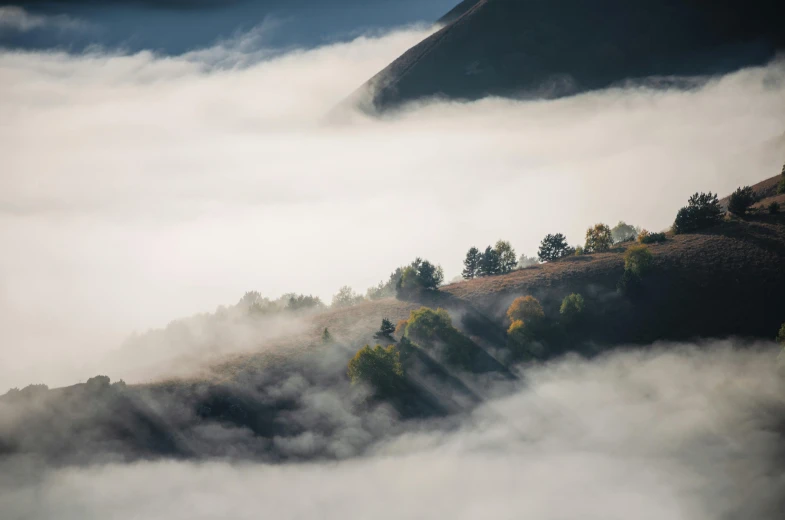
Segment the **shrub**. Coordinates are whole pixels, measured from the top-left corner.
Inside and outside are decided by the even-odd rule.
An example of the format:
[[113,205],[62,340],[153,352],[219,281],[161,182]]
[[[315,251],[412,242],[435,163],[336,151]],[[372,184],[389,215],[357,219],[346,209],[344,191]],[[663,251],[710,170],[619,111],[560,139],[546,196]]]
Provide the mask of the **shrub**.
[[91,390],[102,390],[110,387],[110,377],[103,375],[99,375],[88,379],[85,384],[86,387]]
[[435,310],[425,307],[421,307],[420,309],[412,311],[406,325],[405,334],[408,337],[417,341],[421,341],[432,342],[440,339],[444,336],[446,331],[452,328],[452,322],[450,317],[446,310],[440,308]]
[[395,328],[395,334],[399,336],[404,336],[405,334],[406,328],[408,324],[408,320],[403,320],[403,319],[398,321]]
[[482,255],[476,247],[471,247],[467,253],[464,262],[464,268],[462,272],[463,279],[472,279],[478,276],[482,259]]
[[527,325],[535,325],[544,319],[544,311],[539,301],[535,298],[531,296],[526,296],[515,299],[507,310],[507,315],[511,322],[520,321]]
[[574,250],[574,255],[577,256],[581,256],[585,254],[584,248],[581,246],[577,246]]
[[644,244],[660,243],[666,241],[666,237],[665,233],[652,233],[646,230],[642,230],[638,235],[637,239],[639,243]]
[[367,344],[355,354],[348,364],[347,374],[353,384],[362,382],[372,385],[378,391],[384,393],[394,391],[399,385],[404,374],[399,352],[393,344],[385,348],[378,344],[372,349]]
[[498,240],[493,249],[499,258],[499,270],[500,274],[505,274],[513,271],[517,264],[517,256],[515,251],[509,242],[501,240]]
[[541,343],[538,342],[531,327],[526,325],[522,320],[514,320],[508,329],[507,334],[507,345],[513,361],[529,361],[533,359],[541,359],[544,354],[544,349]]
[[745,215],[749,209],[757,200],[757,198],[751,186],[746,186],[744,187],[739,187],[730,197],[728,207],[730,212],[736,215]]
[[724,214],[716,194],[710,193],[696,193],[689,198],[688,205],[680,209],[675,220],[673,227],[674,233],[679,234],[686,233],[706,228],[721,223]]
[[633,240],[636,238],[640,231],[640,229],[621,221],[611,230],[612,239],[614,243],[621,243]]
[[555,260],[572,255],[574,251],[567,243],[565,236],[561,232],[554,235],[548,234],[541,242],[538,253],[538,257],[541,262],[546,262]]
[[432,309],[424,307],[411,312],[404,335],[427,347],[433,346],[438,343],[443,346],[443,355],[446,362],[453,365],[468,368],[471,362],[474,349],[473,342],[453,327],[449,314],[443,309]]
[[396,326],[393,325],[391,321],[386,318],[383,318],[381,324],[380,329],[374,334],[374,338],[379,339],[386,339],[393,340],[393,334],[396,330]]
[[600,223],[587,230],[584,250],[589,253],[602,252],[608,251],[612,247],[613,242],[611,229],[607,225]]
[[780,205],[778,202],[774,201],[768,205],[768,212],[771,214],[775,214],[779,213],[780,209]]
[[625,271],[628,271],[634,275],[640,277],[650,270],[653,262],[653,256],[646,245],[637,245],[629,248],[625,253],[624,257],[625,267]]
[[573,323],[583,314],[585,306],[585,301],[582,295],[574,293],[565,297],[562,302],[560,309],[560,314],[566,323]]

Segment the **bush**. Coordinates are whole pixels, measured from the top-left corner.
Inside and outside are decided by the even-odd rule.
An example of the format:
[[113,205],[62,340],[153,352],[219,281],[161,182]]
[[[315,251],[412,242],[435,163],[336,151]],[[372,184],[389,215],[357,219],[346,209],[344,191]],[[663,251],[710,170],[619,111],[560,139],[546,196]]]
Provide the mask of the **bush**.
[[526,325],[522,320],[517,320],[512,322],[507,332],[507,345],[513,361],[530,361],[533,359],[543,359],[545,350],[542,344],[538,342],[531,327]]
[[379,339],[386,339],[393,340],[393,334],[396,330],[396,326],[393,325],[391,321],[386,318],[383,318],[381,324],[380,329],[374,334],[374,338]]
[[642,230],[638,235],[637,239],[639,243],[644,244],[660,243],[666,241],[666,237],[665,233],[652,233],[646,230]]
[[397,295],[404,295],[423,290],[436,290],[443,281],[444,277],[442,268],[433,264],[428,261],[417,258],[408,266],[403,269],[401,276],[397,283],[396,289]]
[[544,311],[539,301],[535,298],[531,296],[526,296],[515,299],[507,310],[507,315],[511,322],[521,321],[528,326],[531,325],[533,326],[541,322],[544,318]]
[[584,249],[587,253],[595,253],[609,251],[613,243],[612,234],[611,230],[607,225],[600,223],[587,230],[586,235],[586,239]]
[[572,323],[578,320],[579,317],[583,314],[585,306],[585,301],[582,295],[574,293],[565,297],[562,302],[560,309],[560,314],[566,323]]
[[779,213],[780,209],[780,205],[778,202],[774,201],[769,204],[767,209],[770,214],[775,214]]
[[612,239],[615,244],[621,243],[634,240],[641,230],[620,220],[619,222],[611,231]]
[[95,391],[103,390],[110,387],[110,377],[103,375],[99,375],[88,379],[84,385],[89,389]]
[[472,359],[474,347],[473,342],[459,331],[453,327],[449,314],[443,309],[434,310],[426,307],[411,312],[406,328],[405,336],[426,347],[433,346],[438,343],[443,345],[443,355],[446,362],[453,365],[469,368]]
[[379,392],[386,393],[394,391],[399,385],[404,374],[399,352],[393,344],[385,348],[378,344],[372,349],[367,344],[355,354],[348,364],[347,374],[353,384],[363,382],[371,385]]
[[546,262],[556,260],[571,255],[575,252],[567,243],[565,236],[561,232],[554,235],[548,234],[541,242],[538,253],[538,257],[541,262]]
[[625,267],[625,271],[628,271],[634,275],[640,277],[650,270],[653,262],[653,256],[646,245],[637,245],[629,248],[625,253],[624,257]]
[[742,216],[746,214],[749,209],[757,200],[757,198],[751,186],[746,186],[744,187],[740,187],[730,196],[728,208],[731,213]]
[[574,255],[577,256],[583,256],[585,253],[584,248],[581,246],[577,246],[574,250]]
[[722,220],[724,213],[718,199],[716,194],[710,193],[696,193],[689,198],[688,205],[680,209],[675,220],[673,227],[674,233],[678,234],[687,233],[706,228],[719,224]]
[[443,338],[447,330],[452,329],[452,322],[450,317],[446,310],[440,308],[435,310],[425,307],[421,307],[420,309],[412,311],[406,325],[405,334],[408,337],[417,341],[432,342]]

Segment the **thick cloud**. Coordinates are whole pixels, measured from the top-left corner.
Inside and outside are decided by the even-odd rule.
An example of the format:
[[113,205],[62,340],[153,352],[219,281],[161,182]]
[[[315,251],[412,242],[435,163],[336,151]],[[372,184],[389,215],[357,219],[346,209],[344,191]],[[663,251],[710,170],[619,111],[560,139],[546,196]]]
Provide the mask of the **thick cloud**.
[[488,402],[451,433],[422,427],[386,442],[367,457],[328,464],[265,465],[216,461],[204,463],[172,462],[103,465],[45,470],[17,459],[4,467],[0,506],[5,518],[45,519],[142,518],[168,520],[223,517],[239,519],[273,516],[280,518],[496,518],[676,519],[701,520],[754,518],[764,520],[780,518],[785,496],[785,474],[782,467],[782,416],[785,406],[782,374],[777,372],[776,351],[764,345],[735,349],[725,342],[694,346],[655,346],[647,352],[618,353],[589,362],[572,358],[526,371],[528,384],[507,397]]
[[316,294],[327,300],[344,283],[361,290],[385,278],[391,269],[420,255],[443,265],[449,278],[459,272],[466,249],[508,238],[520,253],[533,254],[545,233],[564,232],[574,245],[591,223],[623,220],[654,230],[666,228],[689,194],[701,189],[723,193],[778,173],[784,156],[785,106],[782,63],[698,82],[691,89],[666,91],[634,86],[554,101],[517,102],[493,98],[472,104],[434,103],[375,120],[356,113],[338,117],[332,109],[366,79],[428,32],[413,30],[265,58],[265,50],[243,47],[244,38],[173,59],[146,52],[131,55],[6,52],[0,53],[0,151],[4,167],[0,183],[0,328],[3,332],[0,376],[9,386],[36,382],[68,384],[80,363],[96,351],[113,347],[128,333],[233,301],[250,288],[273,297],[288,291]]

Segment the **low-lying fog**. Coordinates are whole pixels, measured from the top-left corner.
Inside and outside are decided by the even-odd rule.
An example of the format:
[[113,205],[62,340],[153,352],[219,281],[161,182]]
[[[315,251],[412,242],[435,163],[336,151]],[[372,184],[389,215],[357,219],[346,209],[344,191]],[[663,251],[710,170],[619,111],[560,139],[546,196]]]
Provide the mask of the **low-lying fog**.
[[647,352],[618,352],[590,362],[573,358],[526,370],[526,383],[509,396],[487,402],[449,432],[421,425],[376,447],[369,456],[331,463],[268,465],[219,461],[198,463],[172,461],[48,469],[23,458],[8,460],[0,468],[0,510],[4,519],[122,519],[292,518],[345,519],[349,518],[552,519],[645,519],[658,520],[779,519],[785,503],[782,431],[785,392],[773,345],[736,345],[726,342],[701,345],[655,345]]

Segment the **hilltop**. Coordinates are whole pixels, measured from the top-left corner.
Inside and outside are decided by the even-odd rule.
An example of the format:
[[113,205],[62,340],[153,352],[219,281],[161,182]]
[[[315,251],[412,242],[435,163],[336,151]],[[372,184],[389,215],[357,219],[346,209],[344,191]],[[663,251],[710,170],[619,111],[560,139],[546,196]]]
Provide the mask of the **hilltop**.
[[651,85],[687,85],[697,76],[714,75],[768,62],[785,46],[785,32],[781,29],[785,15],[785,4],[777,0],[721,0],[645,0],[634,2],[623,0],[560,0],[547,2],[535,0],[465,0],[439,20],[445,27],[407,51],[372,78],[356,93],[355,98],[365,100],[370,94],[370,108],[382,109],[422,98],[440,98],[474,100],[488,96],[523,97],[556,97],[645,79]]

